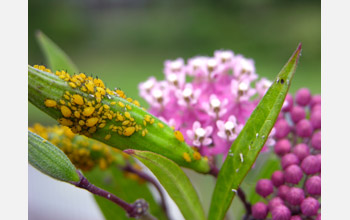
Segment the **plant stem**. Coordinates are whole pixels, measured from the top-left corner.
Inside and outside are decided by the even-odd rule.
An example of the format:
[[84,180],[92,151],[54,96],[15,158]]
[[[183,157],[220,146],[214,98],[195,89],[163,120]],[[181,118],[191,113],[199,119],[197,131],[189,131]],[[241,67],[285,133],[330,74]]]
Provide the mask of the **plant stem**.
[[92,184],[84,177],[80,171],[77,171],[79,175],[80,181],[78,182],[72,182],[73,185],[80,188],[85,189],[95,195],[97,195],[105,198],[113,202],[118,205],[126,211],[129,217],[131,217],[135,218],[143,216],[147,219],[154,219],[154,217],[147,213],[148,208],[148,204],[145,200],[141,199],[136,200],[133,204],[130,204],[119,198],[113,194],[110,193]]
[[[243,219],[248,219],[251,214],[251,205],[246,199],[246,197],[244,191],[239,187],[237,191],[237,194],[244,206],[246,211],[246,213]],[[219,169],[214,165],[216,164],[211,164],[211,168],[209,174],[210,174],[217,178],[219,171]]]
[[165,197],[161,189],[161,187],[159,183],[153,178],[145,173],[139,170],[135,169],[132,165],[128,164],[122,169],[125,171],[131,172],[138,175],[140,177],[154,185],[154,186],[157,190],[158,191],[161,198],[161,204],[162,208],[168,219],[170,219],[169,216],[168,211],[166,206]]

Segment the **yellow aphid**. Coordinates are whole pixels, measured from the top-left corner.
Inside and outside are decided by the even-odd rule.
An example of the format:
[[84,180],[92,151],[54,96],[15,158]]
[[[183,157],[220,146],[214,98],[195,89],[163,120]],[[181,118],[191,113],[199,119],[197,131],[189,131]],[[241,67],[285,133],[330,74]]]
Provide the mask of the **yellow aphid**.
[[68,95],[64,95],[64,98],[68,100],[70,100],[70,97]]
[[59,123],[65,126],[72,126],[73,124],[74,123],[70,120],[65,118],[61,118],[57,120],[59,121]]
[[133,109],[132,108],[130,105],[126,105],[126,108],[129,110]]
[[81,120],[79,120],[79,125],[84,126],[85,125],[85,121]]
[[111,135],[109,134],[107,134],[104,139],[107,140],[109,140],[111,137]]
[[131,116],[129,112],[125,112],[124,114],[126,118],[130,118]]
[[126,136],[130,136],[134,133],[135,129],[135,127],[130,127],[126,128],[123,132],[123,135]]
[[73,87],[71,88],[76,88],[77,87],[75,83],[71,82],[70,81],[69,86]]
[[183,157],[187,162],[191,162],[191,158],[189,154],[186,152],[183,153]]
[[81,105],[85,104],[84,103],[83,97],[77,94],[74,94],[73,96],[73,100],[76,104]]
[[184,142],[184,138],[182,133],[179,131],[175,131],[174,134],[176,138],[177,139],[181,142]]
[[105,127],[106,124],[105,123],[101,123],[99,126],[99,128],[101,128]]
[[88,81],[85,85],[89,92],[92,92],[90,93],[94,92],[94,85],[92,81]]
[[127,101],[131,103],[133,100],[133,99],[129,97],[129,98],[126,99]]
[[107,167],[107,163],[105,159],[101,158],[99,161],[99,166],[101,170],[105,170]]
[[119,121],[124,121],[124,117],[120,114],[119,115],[118,113],[117,118]]
[[96,100],[97,102],[101,102],[101,98],[102,96],[100,92],[96,92],[95,94]]
[[148,125],[147,124],[147,123],[144,119],[143,122],[144,126]]
[[125,108],[125,104],[120,101],[119,100],[118,105],[123,108],[124,106]]
[[94,80],[94,84],[98,87],[106,88],[105,87],[105,86],[102,80],[100,79],[95,78]]
[[76,118],[80,118],[80,112],[79,111],[75,111],[74,114],[74,115]]
[[93,107],[86,107],[85,109],[84,107],[83,114],[83,115],[88,117],[88,116],[92,115],[95,110],[95,108]]
[[46,99],[45,102],[45,106],[48,107],[56,107],[57,103],[56,101],[50,99]]
[[87,88],[84,86],[82,86],[81,89],[81,91],[86,92],[87,92]]
[[134,100],[133,103],[134,104],[139,107],[140,107],[140,103],[136,100]]
[[162,128],[165,126],[163,124],[159,122],[158,125],[161,129]]
[[99,119],[95,117],[91,118],[89,118],[86,122],[86,126],[91,127],[92,127],[97,123]]
[[94,126],[90,128],[89,129],[89,133],[94,133],[96,131],[96,127]]
[[116,102],[114,101],[109,104],[113,105],[116,105]]
[[61,99],[59,102],[61,103],[59,104],[65,105],[65,101]]
[[201,158],[201,154],[198,152],[194,152],[193,154],[193,158],[196,160],[200,160]]
[[61,106],[61,112],[64,117],[71,117],[72,112],[71,111],[67,106]]
[[107,105],[105,104],[103,105],[104,109],[106,109],[107,110],[111,108]]
[[122,125],[125,126],[129,124],[131,122],[128,120],[126,120],[122,122]]
[[142,130],[142,136],[145,136],[146,134],[145,130]]
[[150,121],[150,124],[152,124],[156,121],[155,120],[153,117]]

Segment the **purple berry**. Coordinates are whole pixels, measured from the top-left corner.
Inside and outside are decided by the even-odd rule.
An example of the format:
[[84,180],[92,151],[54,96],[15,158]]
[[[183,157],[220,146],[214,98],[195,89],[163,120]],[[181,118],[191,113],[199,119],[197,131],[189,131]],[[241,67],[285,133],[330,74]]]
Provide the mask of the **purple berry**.
[[287,94],[287,95],[285,99],[284,103],[282,107],[282,111],[285,112],[289,112],[293,107],[293,96],[291,94]]
[[257,202],[256,204],[252,206],[252,214],[255,219],[265,219],[268,213],[268,209],[267,205],[262,202]]
[[310,121],[306,119],[303,119],[299,121],[296,126],[296,132],[299,137],[304,137],[302,138],[309,137],[312,135],[313,129]]
[[256,192],[263,197],[266,197],[272,193],[273,193],[273,185],[271,180],[267,179],[261,179],[257,182],[256,187]]
[[304,215],[308,216],[312,216],[317,215],[318,210],[320,206],[319,202],[315,199],[313,197],[309,197],[305,199],[304,199],[302,203],[301,204],[301,210]]
[[310,152],[309,147],[305,144],[303,143],[301,143],[297,145],[293,148],[293,152],[299,159],[301,161],[307,156],[311,153]]
[[293,187],[292,186],[286,195],[286,201],[287,201],[292,205],[300,205],[302,201],[303,201],[305,197],[304,192],[301,188]]
[[315,174],[321,171],[321,161],[318,157],[313,155],[310,155],[305,158],[304,159],[301,164],[301,167],[305,174],[309,175],[314,174]]
[[289,191],[290,187],[286,185],[282,185],[278,187],[278,191],[277,193],[280,198],[284,200],[286,199],[286,196]]
[[315,220],[321,220],[321,214],[318,214]]
[[316,105],[321,105],[321,96],[319,95],[314,95],[311,99],[310,103],[311,107],[314,107]]
[[275,137],[279,139],[284,138],[288,135],[290,131],[290,127],[288,123],[285,119],[281,119],[277,121],[275,125],[275,131],[276,129]]
[[295,215],[296,216],[293,216],[289,219],[292,220],[301,220],[303,219],[299,216]]
[[280,185],[284,184],[284,173],[282,171],[278,170],[276,171],[272,174],[271,179],[272,182],[275,187],[279,187]]
[[307,193],[311,195],[321,195],[321,178],[318,176],[313,176],[309,178],[308,179],[305,184],[305,188]]
[[280,205],[276,207],[272,210],[271,214],[272,216],[272,220],[289,220],[291,216],[291,212],[290,211],[287,207],[283,205]]
[[285,173],[285,180],[287,183],[298,184],[301,179],[302,179],[303,175],[303,173],[301,169],[298,165],[291,165],[285,170],[284,175]]
[[316,104],[311,108],[311,112],[310,110],[311,114],[316,111],[320,111],[321,113],[321,106],[322,105]]
[[311,100],[311,94],[309,90],[310,89],[304,88],[302,88],[297,91],[295,99],[296,99],[296,103],[301,106],[305,106],[309,104]]
[[299,106],[294,106],[290,113],[292,120],[295,124],[299,122],[300,120],[305,119],[306,115],[304,108]]
[[293,164],[294,164],[298,165],[300,161],[299,161],[298,157],[294,154],[293,153],[289,153],[285,155],[284,155],[281,160],[281,165],[284,170],[289,166]]
[[280,205],[284,205],[284,204],[283,200],[279,197],[274,197],[274,198],[270,200],[268,204],[268,209],[269,207],[270,212],[276,207]]
[[277,155],[282,156],[290,152],[291,146],[291,144],[289,140],[287,139],[282,139],[278,141],[277,142],[275,145],[274,150]]
[[319,131],[315,133],[314,133],[311,140],[311,144],[313,148],[317,150],[321,150],[321,132]]
[[311,123],[311,125],[312,125],[314,129],[320,129],[321,127],[321,111],[317,110],[313,110],[311,113],[310,119]]

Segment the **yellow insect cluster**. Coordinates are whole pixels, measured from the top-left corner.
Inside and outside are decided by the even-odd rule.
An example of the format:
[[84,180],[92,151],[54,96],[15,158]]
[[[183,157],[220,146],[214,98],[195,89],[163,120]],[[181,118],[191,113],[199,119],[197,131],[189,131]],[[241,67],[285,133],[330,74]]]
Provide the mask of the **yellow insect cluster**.
[[[90,137],[98,129],[107,126],[109,130],[105,137],[105,140],[109,140],[114,133],[124,136],[131,136],[136,132],[140,131],[142,136],[145,136],[148,132],[146,125],[155,123],[155,119],[146,114],[143,121],[143,125],[136,122],[131,112],[133,104],[140,107],[140,104],[137,100],[127,97],[123,91],[119,89],[111,90],[106,87],[101,79],[91,77],[82,73],[71,76],[66,71],[55,71],[57,76],[67,82],[72,89],[71,92],[66,91],[60,100],[45,99],[44,103],[46,107],[59,109],[63,117],[58,119],[59,123],[63,125],[71,128],[74,133],[78,133]],[[43,66],[34,65],[35,68],[51,73],[51,69],[47,69]],[[123,99],[123,101],[115,101],[111,100],[114,95]],[[161,123],[157,123],[161,129],[165,126]]]
[[107,169],[108,167],[117,162],[115,158],[129,158],[128,156],[117,149],[111,148],[104,144],[73,133],[69,128],[62,126],[45,127],[39,124],[35,124],[34,126],[29,128],[29,130],[39,135],[61,149],[68,157],[75,166],[80,169],[84,171],[88,171],[92,169],[97,165],[103,170]]

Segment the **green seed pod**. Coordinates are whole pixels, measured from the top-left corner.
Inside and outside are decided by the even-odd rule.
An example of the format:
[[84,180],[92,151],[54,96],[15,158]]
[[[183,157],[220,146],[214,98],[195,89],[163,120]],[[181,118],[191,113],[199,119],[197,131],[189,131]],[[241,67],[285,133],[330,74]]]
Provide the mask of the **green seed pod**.
[[28,159],[30,164],[42,172],[58,180],[66,182],[79,182],[79,176],[74,166],[68,158],[62,151],[52,144],[41,137],[29,131],[28,134]]
[[113,90],[106,88],[102,80],[88,76],[82,73],[71,76],[64,71],[57,71],[54,73],[42,66],[28,66],[29,80],[29,101],[55,119],[62,125],[69,127],[72,131],[100,141],[106,144],[121,150],[132,149],[154,152],[169,158],[184,167],[190,168],[198,172],[207,173],[211,170],[207,158],[202,156],[196,151],[185,143],[181,132],[175,131],[165,123],[149,113],[145,109],[141,107],[138,101],[127,97],[123,91],[119,89]]

